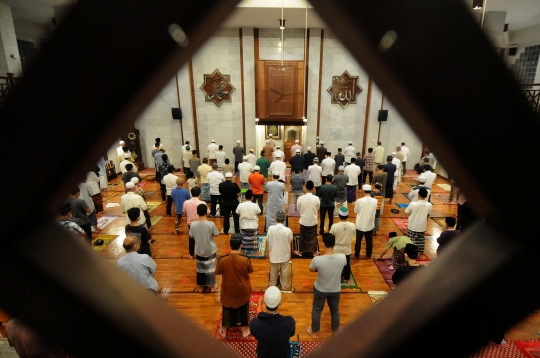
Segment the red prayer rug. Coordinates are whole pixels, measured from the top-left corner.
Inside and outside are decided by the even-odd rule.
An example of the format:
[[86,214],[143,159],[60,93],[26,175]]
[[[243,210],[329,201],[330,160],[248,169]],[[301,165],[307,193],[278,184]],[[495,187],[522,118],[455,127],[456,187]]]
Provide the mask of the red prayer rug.
[[527,357],[536,358],[540,357],[540,342],[536,340],[537,341],[515,341],[515,344],[518,349]]
[[287,216],[290,217],[298,217],[300,216],[297,208],[296,205],[292,204],[289,204],[288,207],[288,211]]
[[[241,327],[231,327],[227,328],[226,338],[222,337],[218,332],[220,325],[222,321],[222,311],[215,331],[214,338],[222,341],[235,342],[245,342],[256,341],[254,337],[250,334],[246,339],[242,335],[242,331]],[[260,292],[252,292],[249,303],[249,321],[257,316],[262,310],[263,301],[264,297],[264,293]]]
[[[408,218],[400,217],[392,217],[392,219],[394,222],[402,232],[404,234],[406,233],[408,224]],[[431,236],[431,234],[429,234],[426,230],[425,235],[426,236]]]
[[143,175],[156,175],[156,169],[154,168],[147,168],[143,170],[138,172],[138,174],[142,176]]
[[[229,349],[238,355],[238,356],[247,358],[256,357],[256,351],[257,343],[256,341],[246,342],[233,342],[227,341],[222,343]],[[308,342],[291,342],[291,357],[297,358],[298,357],[304,357],[319,348],[323,343],[315,341],[310,341]]]
[[505,344],[498,345],[490,342],[476,353],[470,356],[470,358],[520,358],[527,357],[536,358],[540,357],[540,340],[517,340],[515,341],[509,341]]
[[455,200],[451,201],[449,199],[450,195],[448,194],[432,193],[432,197],[433,195],[434,197],[442,202],[443,202],[443,204],[455,205],[459,204]]

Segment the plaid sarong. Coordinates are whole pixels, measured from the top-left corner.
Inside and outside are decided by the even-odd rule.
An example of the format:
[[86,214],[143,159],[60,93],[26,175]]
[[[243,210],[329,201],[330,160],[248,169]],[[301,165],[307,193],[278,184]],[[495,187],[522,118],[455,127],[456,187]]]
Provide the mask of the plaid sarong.
[[240,233],[242,236],[242,249],[245,250],[251,250],[258,251],[257,229],[240,229]]
[[424,252],[425,240],[425,232],[418,232],[407,229],[406,231],[406,235],[417,246],[419,251],[419,255],[420,255]]
[[222,326],[225,327],[248,326],[249,314],[249,299],[247,303],[237,308],[231,308],[222,306]]
[[313,226],[308,226],[300,225],[300,237],[298,247],[300,252],[314,252],[318,251],[317,229],[317,225]]
[[216,266],[216,256],[215,252],[212,256],[208,257],[203,257],[196,255],[196,260],[197,274],[196,278],[198,286],[214,286],[216,282],[215,270]]

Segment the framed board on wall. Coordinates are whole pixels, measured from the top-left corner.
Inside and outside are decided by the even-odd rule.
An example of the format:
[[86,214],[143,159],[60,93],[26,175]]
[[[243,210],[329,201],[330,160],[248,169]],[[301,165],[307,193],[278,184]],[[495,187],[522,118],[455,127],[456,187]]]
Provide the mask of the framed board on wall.
[[265,137],[268,137],[269,134],[272,134],[273,139],[280,140],[282,139],[281,130],[281,126],[277,125],[266,125],[265,128]]

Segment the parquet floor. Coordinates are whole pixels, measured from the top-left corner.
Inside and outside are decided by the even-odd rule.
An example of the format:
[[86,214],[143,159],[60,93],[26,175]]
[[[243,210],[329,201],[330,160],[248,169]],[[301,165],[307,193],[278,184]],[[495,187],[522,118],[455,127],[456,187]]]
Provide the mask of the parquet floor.
[[[195,260],[189,260],[187,226],[184,218],[182,222],[180,235],[172,235],[174,224],[174,217],[166,217],[165,204],[160,204],[149,215],[164,217],[149,230],[156,241],[152,246],[152,253],[158,268],[155,276],[162,291],[162,297],[180,312],[190,318],[210,335],[214,335],[221,309],[219,290],[215,293],[193,293],[196,286]],[[342,291],[340,309],[342,326],[344,327],[373,306],[367,291],[391,291],[372,260],[365,258],[365,243],[362,244],[362,259],[352,261],[352,270],[360,289],[347,289]],[[284,293],[280,313],[294,316],[297,323],[297,333],[300,340],[307,341],[313,340],[306,332],[306,327],[310,325],[313,284],[317,274],[309,272],[310,259],[293,259],[293,293],[288,294]],[[377,257],[384,249],[386,242],[385,235],[392,231],[401,232],[391,218],[407,216],[401,208],[399,214],[394,214],[389,210],[396,207],[396,203],[410,203],[402,193],[408,193],[414,181],[410,176],[405,176],[395,195],[393,204],[385,203],[379,235],[374,237],[373,257]],[[125,220],[121,217],[102,230],[102,234],[118,235],[118,238],[107,247],[98,253],[114,264],[124,253],[122,242],[125,236],[124,232]],[[537,311],[506,333],[506,340],[523,339],[538,339],[540,334],[540,311]],[[266,290],[269,271],[269,259],[252,259],[254,272],[251,277],[253,291],[262,291]],[[433,236],[426,238],[426,253],[432,260],[436,260],[437,238],[443,229],[433,220],[428,220],[427,231]],[[445,204],[436,198],[432,198],[432,217],[456,216],[457,205]],[[318,340],[325,341],[331,338],[330,319],[329,311],[326,306],[321,319],[321,329]],[[229,252],[229,236],[219,235],[216,239],[218,250],[218,256]],[[156,192],[147,200],[151,202],[161,202],[159,187],[155,181],[146,182],[145,190]],[[436,184],[448,184],[447,180],[438,177],[433,187],[433,192],[450,193]],[[121,207],[105,208],[106,212],[97,215],[122,215]],[[299,232],[298,218],[289,218],[289,225],[295,234]],[[211,219],[220,231],[223,226],[223,218]],[[122,192],[103,203],[119,202]],[[349,204],[351,222],[355,221],[353,210],[354,204]],[[264,216],[258,220],[261,233],[264,226]],[[123,184],[109,190],[123,192]],[[519,304],[519,291],[516,295],[516,304]],[[109,183],[122,182],[117,179]],[[322,241],[319,237],[320,246],[323,247]],[[218,284],[221,279],[218,275]],[[528,293],[524,290],[523,295]]]

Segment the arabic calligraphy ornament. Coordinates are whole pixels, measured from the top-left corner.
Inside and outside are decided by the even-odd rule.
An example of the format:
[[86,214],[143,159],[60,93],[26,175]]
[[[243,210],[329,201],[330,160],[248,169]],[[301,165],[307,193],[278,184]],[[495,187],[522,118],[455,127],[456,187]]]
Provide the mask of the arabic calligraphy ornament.
[[216,68],[212,74],[203,74],[203,84],[198,88],[203,92],[205,96],[205,101],[209,101],[214,102],[219,108],[223,102],[231,102],[231,95],[236,89],[230,82],[230,75],[226,74],[221,74],[220,70]]
[[363,90],[358,84],[358,76],[352,76],[346,71],[340,76],[332,76],[332,84],[327,90],[331,95],[331,103],[340,104],[342,108],[345,108],[348,104],[353,103],[353,104],[357,103],[357,97]]

